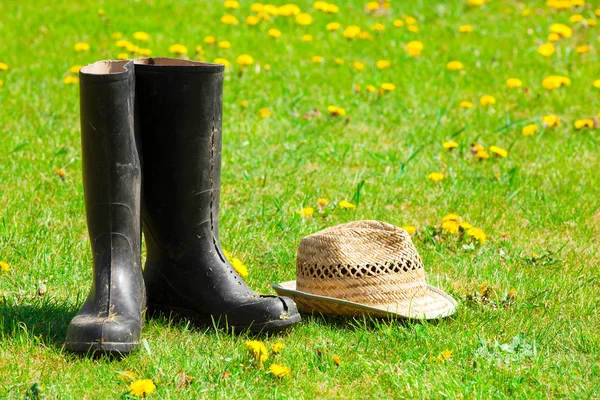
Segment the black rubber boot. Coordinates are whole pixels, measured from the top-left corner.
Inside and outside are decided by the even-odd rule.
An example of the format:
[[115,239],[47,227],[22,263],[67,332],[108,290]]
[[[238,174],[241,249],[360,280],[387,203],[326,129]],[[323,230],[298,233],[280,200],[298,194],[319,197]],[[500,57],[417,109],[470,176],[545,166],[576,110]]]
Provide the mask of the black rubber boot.
[[144,274],[148,296],[148,313],[159,312],[168,316],[185,317],[201,325],[217,324],[238,331],[270,331],[282,329],[300,321],[300,316],[292,300],[284,297],[260,295],[250,290],[225,257],[219,241],[219,227],[218,223],[221,161],[221,134],[223,66],[176,59],[136,59],[136,128],[140,130],[143,142],[143,201],[142,207],[143,229],[147,247],[147,257]]
[[146,299],[140,260],[141,229],[140,216],[141,172],[139,156],[134,133],[134,64],[130,61],[101,61],[80,69],[81,128],[84,195],[89,234],[93,255],[93,280],[91,289],[83,307],[67,328],[66,349],[77,352],[128,353],[138,345],[142,326]]

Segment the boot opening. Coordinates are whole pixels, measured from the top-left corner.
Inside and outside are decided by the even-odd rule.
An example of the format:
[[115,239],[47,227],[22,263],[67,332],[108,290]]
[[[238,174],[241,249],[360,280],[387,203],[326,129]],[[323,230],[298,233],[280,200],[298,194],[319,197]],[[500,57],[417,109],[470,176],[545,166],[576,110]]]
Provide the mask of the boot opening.
[[126,64],[130,62],[129,60],[102,60],[86,66],[81,69],[81,73],[82,72],[86,74],[99,75],[106,75],[111,74],[122,73],[127,71]]
[[217,64],[214,64],[189,60],[175,58],[161,57],[155,58],[138,58],[134,60],[136,65],[146,65],[169,66],[213,66]]

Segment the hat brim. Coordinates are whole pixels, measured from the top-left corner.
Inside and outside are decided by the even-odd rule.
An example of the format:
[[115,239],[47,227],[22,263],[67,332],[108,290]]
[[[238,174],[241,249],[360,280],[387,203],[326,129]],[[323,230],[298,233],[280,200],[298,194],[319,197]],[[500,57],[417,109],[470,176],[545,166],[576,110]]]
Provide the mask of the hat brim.
[[299,310],[308,313],[318,313],[329,315],[355,316],[368,314],[379,317],[392,318],[424,319],[428,320],[442,318],[452,315],[456,311],[457,303],[452,297],[435,287],[427,285],[428,292],[425,296],[401,302],[376,306],[371,306],[340,299],[308,293],[297,290],[296,281],[290,281],[271,285],[278,295],[293,298]]

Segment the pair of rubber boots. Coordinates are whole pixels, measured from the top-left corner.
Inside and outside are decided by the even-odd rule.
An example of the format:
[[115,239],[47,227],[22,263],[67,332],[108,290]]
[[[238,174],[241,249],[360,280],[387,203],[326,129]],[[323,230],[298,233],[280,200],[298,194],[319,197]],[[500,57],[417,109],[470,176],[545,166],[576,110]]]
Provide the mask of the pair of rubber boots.
[[[66,348],[76,352],[128,353],[139,344],[146,306],[150,315],[155,313],[188,318],[200,325],[219,325],[238,331],[271,331],[283,329],[299,321],[300,317],[292,300],[284,297],[260,295],[250,290],[226,258],[219,242],[218,225],[221,159],[223,66],[176,59],[156,58],[131,61],[101,61],[80,69],[82,159],[85,205],[93,258],[93,284],[83,307],[70,323],[67,331]],[[142,273],[140,253],[142,224],[147,250],[146,265]]]

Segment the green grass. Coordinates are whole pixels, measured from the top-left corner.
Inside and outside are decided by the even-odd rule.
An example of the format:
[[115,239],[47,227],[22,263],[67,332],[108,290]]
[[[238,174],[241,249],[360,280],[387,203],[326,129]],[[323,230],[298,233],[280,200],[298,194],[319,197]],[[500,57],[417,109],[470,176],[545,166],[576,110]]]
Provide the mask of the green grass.
[[[133,2],[105,0],[106,18],[97,17],[97,2],[44,2],[26,0],[0,2],[0,60],[11,68],[0,72],[0,247],[0,256],[12,269],[0,275],[0,398],[24,398],[26,391],[41,398],[114,398],[126,393],[128,384],[117,377],[117,371],[130,370],[157,383],[153,398],[440,398],[444,397],[499,398],[600,397],[600,282],[598,278],[600,225],[599,130],[574,130],[573,121],[600,113],[599,90],[591,85],[598,75],[598,28],[569,23],[570,11],[549,10],[543,1],[527,1],[533,15],[521,17],[522,2],[494,0],[483,7],[468,7],[464,1],[393,1],[389,15],[367,16],[360,1],[338,2],[340,13],[331,16],[313,10],[310,0],[297,3],[315,19],[308,28],[295,24],[293,18],[279,17],[251,28],[243,23],[251,5],[247,3],[232,12],[242,23],[232,27],[219,22],[225,10],[221,2],[156,0]],[[231,41],[232,48],[224,51],[204,44],[206,60],[223,57],[233,63],[225,82],[221,234],[224,246],[250,268],[249,286],[271,294],[270,283],[294,279],[296,247],[303,236],[335,224],[358,219],[377,219],[418,228],[414,241],[424,261],[430,282],[451,294],[461,303],[457,316],[433,324],[309,317],[288,333],[264,339],[267,345],[280,341],[286,344],[282,353],[269,359],[292,368],[291,376],[280,380],[257,368],[248,355],[243,338],[163,320],[149,320],[142,334],[148,345],[123,360],[81,358],[63,351],[62,343],[68,323],[86,298],[91,276],[91,257],[83,204],[77,86],[62,83],[71,66],[116,57],[120,51],[109,37],[116,30],[132,41],[134,31],[148,31],[153,56],[166,55],[171,44],[183,43],[192,51],[208,34]],[[488,234],[487,243],[473,247],[451,235],[433,230],[447,213],[456,213]],[[325,25],[332,21],[368,28],[379,21],[387,28],[371,40],[346,41],[340,33],[326,32]],[[546,59],[535,51],[555,21],[575,25],[574,37],[557,42],[557,53]],[[467,149],[472,142],[509,149],[508,158],[476,161]],[[562,125],[522,137],[521,127],[551,113],[560,116]],[[320,196],[331,201],[324,214],[302,220],[295,211],[313,205]],[[551,91],[541,88],[542,78],[553,74],[569,76],[573,85]],[[240,75],[234,59],[245,52],[263,66]],[[419,33],[412,33],[391,23],[404,14],[418,18]],[[395,83],[396,90],[381,96],[366,93],[366,84]],[[403,45],[411,40],[421,40],[425,48],[420,58],[408,57]],[[351,201],[364,181],[356,212],[333,207],[341,200]],[[349,119],[328,117],[327,105],[345,107]],[[494,107],[480,107],[477,100],[486,93],[497,97]],[[463,61],[465,74],[445,70],[447,61]],[[428,173],[441,170],[449,176],[438,184],[427,180]],[[454,152],[443,151],[441,143],[452,138],[461,145]],[[504,84],[511,76],[523,80],[524,88],[510,89]],[[82,40],[92,45],[89,52],[75,53],[72,46]],[[381,72],[374,66],[377,59],[390,59],[392,67]],[[195,378],[190,385],[177,389],[181,372]],[[577,54],[574,47],[588,42],[593,46],[589,54]],[[284,34],[276,41],[265,33],[274,26]],[[473,24],[474,33],[458,34],[458,25]],[[316,106],[323,115],[318,118],[302,118]],[[265,106],[274,114],[262,120],[257,111]],[[457,106],[464,99],[477,105],[468,111]],[[444,349],[453,353],[445,362],[436,359]],[[593,6],[576,11],[594,19]],[[353,60],[366,63],[364,72],[351,67]],[[517,297],[509,304],[503,301],[513,287]],[[326,58],[322,65],[310,61],[315,54]],[[480,286],[487,280],[489,289],[481,299]],[[314,42],[301,42],[304,33],[313,34]],[[333,63],[335,56],[347,61],[342,67]],[[67,171],[64,180],[55,173],[58,167]],[[41,297],[37,291],[43,283],[48,291]],[[354,93],[354,84],[362,84],[362,93]]]

